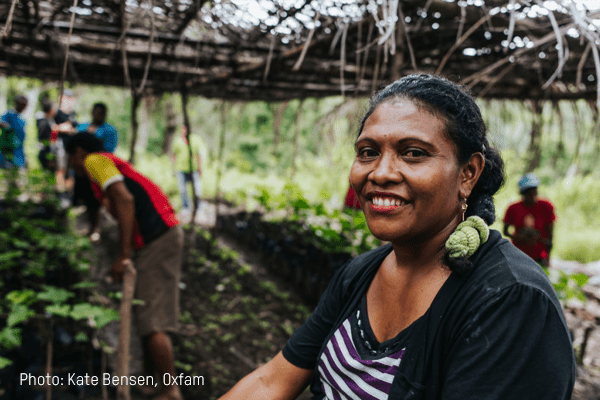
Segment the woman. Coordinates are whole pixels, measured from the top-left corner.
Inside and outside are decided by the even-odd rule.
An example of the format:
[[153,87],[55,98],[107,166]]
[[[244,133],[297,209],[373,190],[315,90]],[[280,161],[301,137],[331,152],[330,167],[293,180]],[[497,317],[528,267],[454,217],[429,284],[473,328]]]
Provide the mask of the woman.
[[[397,81],[375,94],[361,123],[356,144],[356,158],[351,170],[351,180],[373,236],[390,243],[356,258],[337,272],[312,315],[294,334],[282,351],[270,361],[240,381],[222,399],[294,399],[309,382],[315,399],[570,399],[575,377],[574,357],[567,327],[557,297],[542,270],[496,231],[485,231],[495,218],[492,196],[503,184],[503,163],[496,150],[489,146],[481,114],[472,97],[447,80],[429,75],[411,75]],[[480,217],[474,236],[478,243],[467,252],[455,248],[456,237],[469,222],[459,225],[466,217]]]

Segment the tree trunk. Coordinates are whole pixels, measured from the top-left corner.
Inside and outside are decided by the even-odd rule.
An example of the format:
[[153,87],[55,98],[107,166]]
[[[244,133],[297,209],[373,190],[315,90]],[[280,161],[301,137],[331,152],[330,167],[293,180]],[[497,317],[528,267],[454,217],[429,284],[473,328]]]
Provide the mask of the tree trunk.
[[280,131],[281,127],[281,123],[283,116],[288,104],[288,101],[283,101],[280,105],[276,106],[271,105],[270,107],[272,111],[273,115],[273,153],[276,157],[280,156],[279,148],[279,144],[281,140],[281,133]]
[[226,125],[227,105],[225,100],[221,100],[220,111],[221,122],[221,126],[217,156],[217,166],[216,189],[216,221],[215,228],[218,229],[220,212],[221,194],[220,184],[223,166],[223,156],[225,144],[226,136]]
[[579,167],[580,157],[580,151],[583,143],[584,137],[584,133],[582,127],[582,122],[580,116],[579,110],[576,102],[571,102],[572,107],[573,111],[574,122],[576,137],[576,141],[575,152],[574,152],[571,164]]
[[182,109],[184,124],[186,131],[186,137],[188,148],[189,163],[188,165],[189,171],[192,177],[192,208],[191,213],[192,217],[191,224],[193,227],[199,198],[198,200],[194,187],[193,182],[194,167],[193,169],[193,157],[196,155],[193,152],[190,138],[191,134],[191,129],[188,112],[187,113],[188,97],[187,90],[185,90],[185,84],[181,92],[182,105]]
[[540,166],[542,152],[541,145],[543,121],[542,120],[542,115],[543,105],[541,101],[537,100],[530,100],[528,103],[533,115],[532,126],[530,132],[530,140],[528,148],[528,160],[526,170],[525,172],[531,172]]
[[600,111],[596,102],[590,101],[588,103],[592,111],[594,119],[594,125],[592,130],[593,142],[594,140],[592,160],[593,159],[597,160],[600,156]]
[[165,107],[165,129],[163,135],[163,141],[161,147],[161,154],[169,154],[171,151],[171,143],[175,134],[176,130],[176,115],[174,111],[173,100],[171,96],[166,100]]
[[137,139],[138,129],[137,111],[140,101],[140,96],[132,92],[131,118],[130,122],[131,130],[131,137],[130,148],[129,163],[134,165],[135,157],[135,151]]
[[143,106],[140,110],[141,115],[141,119],[138,131],[138,137],[136,146],[143,151],[147,151],[149,137],[151,129],[150,127],[151,121],[150,117],[152,113],[151,111],[153,103],[153,99],[148,96],[143,99]]
[[559,134],[559,138],[555,153],[552,157],[551,162],[552,169],[556,169],[557,165],[559,159],[563,158],[565,156],[564,133],[564,120],[559,101],[554,101],[552,104],[553,109],[558,119]]
[[295,120],[294,144],[293,154],[291,164],[291,174],[290,179],[294,178],[296,171],[296,161],[298,153],[299,141],[299,137],[301,133],[301,128],[300,124],[302,113],[302,108],[304,103],[304,99],[301,99],[296,113]]

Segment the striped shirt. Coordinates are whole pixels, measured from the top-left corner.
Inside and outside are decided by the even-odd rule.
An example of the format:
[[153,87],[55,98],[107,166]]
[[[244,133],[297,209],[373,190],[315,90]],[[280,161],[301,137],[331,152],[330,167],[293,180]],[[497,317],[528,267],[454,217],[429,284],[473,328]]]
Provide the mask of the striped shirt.
[[[344,399],[363,400],[387,400],[393,379],[400,364],[404,349],[398,349],[398,343],[383,342],[387,345],[382,348],[375,349],[378,345],[375,340],[364,328],[369,324],[364,311],[362,319],[360,308],[355,314],[346,319],[329,340],[326,347],[319,361],[318,369],[321,376],[321,387],[328,400],[340,400]],[[362,309],[366,312],[366,303]],[[397,342],[393,338],[391,342]]]

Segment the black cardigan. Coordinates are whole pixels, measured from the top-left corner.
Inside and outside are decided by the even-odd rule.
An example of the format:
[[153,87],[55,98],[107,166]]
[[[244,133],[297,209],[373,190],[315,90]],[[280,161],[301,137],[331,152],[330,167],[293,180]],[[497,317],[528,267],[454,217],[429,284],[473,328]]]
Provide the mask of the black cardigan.
[[[570,399],[575,379],[575,362],[568,330],[560,304],[552,287],[542,269],[532,260],[517,249],[496,231],[492,231],[489,240],[472,256],[473,267],[468,273],[461,275],[452,273],[437,294],[429,310],[402,333],[411,330],[400,366],[392,384],[389,399],[400,400],[435,399],[503,399]],[[344,320],[357,309],[382,261],[392,250],[391,245],[386,245],[357,257],[338,270],[312,315],[294,334],[283,349],[283,356],[294,365],[315,371],[311,385],[314,400],[325,398],[321,390],[319,373],[316,367],[327,342]]]

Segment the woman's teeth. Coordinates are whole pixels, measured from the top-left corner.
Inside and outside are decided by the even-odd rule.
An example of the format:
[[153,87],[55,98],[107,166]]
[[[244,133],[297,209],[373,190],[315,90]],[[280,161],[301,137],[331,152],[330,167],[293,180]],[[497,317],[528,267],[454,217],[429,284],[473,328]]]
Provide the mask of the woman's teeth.
[[374,197],[372,200],[373,204],[379,206],[383,206],[387,207],[392,206],[399,206],[403,204],[402,200],[391,198],[382,198]]

